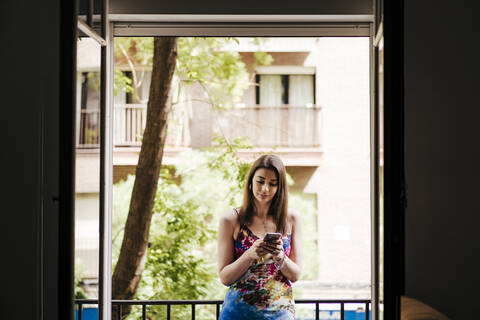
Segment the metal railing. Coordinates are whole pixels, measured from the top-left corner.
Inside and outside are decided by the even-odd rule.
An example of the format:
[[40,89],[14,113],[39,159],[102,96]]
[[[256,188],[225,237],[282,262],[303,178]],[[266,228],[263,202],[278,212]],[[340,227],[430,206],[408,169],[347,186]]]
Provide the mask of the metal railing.
[[[142,320],[147,320],[147,306],[162,305],[166,306],[166,319],[171,320],[171,305],[191,305],[191,319],[195,320],[196,314],[196,305],[216,305],[215,317],[218,320],[219,318],[221,307],[223,300],[112,300],[112,305],[116,310],[117,319],[113,320],[121,320],[123,315],[122,310],[122,306],[141,306],[142,310]],[[340,304],[340,319],[345,320],[345,304],[363,304],[365,307],[365,320],[370,320],[370,308],[371,300],[367,299],[345,299],[341,300],[329,299],[296,299],[295,304],[315,304],[315,320],[320,320],[320,304]],[[78,313],[78,320],[82,320],[83,305],[98,305],[98,300],[86,299],[76,299],[75,303]]]
[[[239,107],[224,111],[212,112],[208,115],[202,115],[200,121],[209,122],[190,127],[190,114],[180,108],[172,110],[170,114],[166,144],[167,147],[192,147],[191,137],[195,137],[195,142],[200,136],[207,140],[202,142],[208,144],[211,140],[210,130],[214,133],[222,135],[229,139],[241,136],[247,136],[254,147],[285,147],[289,148],[320,147],[322,139],[321,135],[322,119],[321,107],[317,106],[307,107],[283,106],[271,107],[253,106],[255,107]],[[146,122],[146,104],[116,104],[114,111],[114,145],[128,147],[140,146],[142,137]],[[77,123],[77,147],[82,148],[91,148],[99,146],[99,111],[94,109],[86,109],[79,112]],[[211,129],[204,131],[205,126]],[[215,116],[218,121],[214,120]]]
[[98,147],[100,143],[100,114],[98,109],[81,109],[79,115],[77,119],[77,145],[86,148],[91,148]]

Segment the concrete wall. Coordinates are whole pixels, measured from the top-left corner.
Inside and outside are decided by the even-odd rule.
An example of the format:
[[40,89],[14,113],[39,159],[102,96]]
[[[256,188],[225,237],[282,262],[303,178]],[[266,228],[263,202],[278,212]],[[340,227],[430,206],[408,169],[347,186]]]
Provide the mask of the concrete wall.
[[480,73],[478,57],[479,27],[473,24],[473,1],[439,2],[405,0],[405,153],[408,190],[408,207],[406,211],[406,294],[428,303],[453,319],[469,319],[478,318],[479,263],[480,243],[478,237],[480,222],[480,209],[478,180],[480,176],[480,155],[478,146],[480,110],[478,102],[478,77]]
[[[370,129],[369,112],[370,108],[369,77],[369,38],[320,38],[317,49],[308,58],[306,64],[316,61],[317,73],[317,103],[323,107],[323,144],[324,150],[323,163],[316,171],[304,191],[317,193],[318,205],[318,225],[320,270],[318,280],[325,284],[349,285],[360,284],[367,288],[370,284]],[[369,298],[368,288],[365,294]]]

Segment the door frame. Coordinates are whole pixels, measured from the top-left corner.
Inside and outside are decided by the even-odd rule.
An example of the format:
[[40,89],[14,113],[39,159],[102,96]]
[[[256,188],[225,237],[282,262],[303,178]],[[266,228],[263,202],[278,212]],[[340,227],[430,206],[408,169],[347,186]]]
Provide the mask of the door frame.
[[403,31],[404,25],[403,0],[395,1],[376,0],[377,36],[383,35],[384,83],[384,112],[383,116],[384,126],[384,256],[384,319],[400,319],[401,307],[401,297],[405,292],[405,211],[407,204],[407,188],[405,180],[404,149],[404,132],[405,128],[404,121],[404,35]]
[[[228,35],[212,32],[220,27],[232,34],[247,36],[270,36],[281,34],[285,36],[337,36],[367,36],[374,41],[374,15],[357,16],[353,15],[268,15],[268,22],[265,15],[229,15],[225,16],[205,15],[194,15],[128,16],[112,15],[108,17],[104,13],[102,23],[104,30],[101,35],[107,40],[106,50],[102,53],[103,67],[105,71],[105,106],[103,123],[102,164],[101,219],[100,223],[101,253],[100,281],[101,307],[100,319],[109,319],[111,307],[111,235],[111,182],[113,167],[112,161],[113,61],[113,36],[141,35],[204,35],[209,32],[213,35],[223,36]],[[385,42],[385,141],[388,146],[385,151],[385,183],[385,210],[388,214],[385,221],[385,319],[398,319],[400,315],[400,296],[404,291],[404,208],[406,204],[403,156],[403,1],[384,4],[379,0],[382,5],[382,22],[384,17],[387,22],[384,26]],[[71,111],[64,107],[59,119],[61,124],[60,133],[60,212],[71,214],[61,215],[59,223],[59,317],[73,320],[73,270],[74,238],[74,183],[75,111],[74,106]],[[78,11],[75,0],[72,4],[62,4],[60,46],[62,59],[60,63],[62,89],[60,99],[62,104],[75,106],[75,75],[76,35]],[[103,13],[108,12],[108,2],[103,0]],[[372,201],[378,201],[376,194]],[[373,202],[370,208],[376,208]],[[139,33],[131,34],[132,30]],[[372,307],[374,303],[372,294]],[[370,53],[373,58],[372,48]]]

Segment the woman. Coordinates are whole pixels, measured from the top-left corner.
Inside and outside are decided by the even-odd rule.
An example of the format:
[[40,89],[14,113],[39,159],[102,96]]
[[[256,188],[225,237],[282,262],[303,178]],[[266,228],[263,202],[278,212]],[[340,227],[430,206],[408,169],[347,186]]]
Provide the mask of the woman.
[[[276,155],[264,155],[254,162],[247,177],[244,194],[243,204],[241,208],[233,210],[222,217],[219,225],[218,248],[218,259],[219,275],[223,284],[229,286],[222,308],[220,320],[259,319],[294,320],[295,310],[291,284],[300,278],[301,266],[301,228],[299,216],[288,209],[288,199],[285,168],[281,160]],[[265,235],[272,232],[281,233],[282,237],[277,240],[268,242],[263,240]]]

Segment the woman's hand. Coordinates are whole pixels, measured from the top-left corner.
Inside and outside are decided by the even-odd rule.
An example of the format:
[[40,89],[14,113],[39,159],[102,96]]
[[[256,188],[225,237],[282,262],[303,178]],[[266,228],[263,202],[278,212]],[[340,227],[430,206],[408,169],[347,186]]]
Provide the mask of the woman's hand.
[[259,239],[255,240],[251,247],[245,252],[250,258],[251,259],[255,261],[261,260],[268,252],[265,247],[265,243],[262,239]]
[[284,256],[283,243],[283,239],[280,239],[276,240],[267,242],[263,242],[263,247],[266,252],[266,253],[270,253],[276,261],[282,260]]

